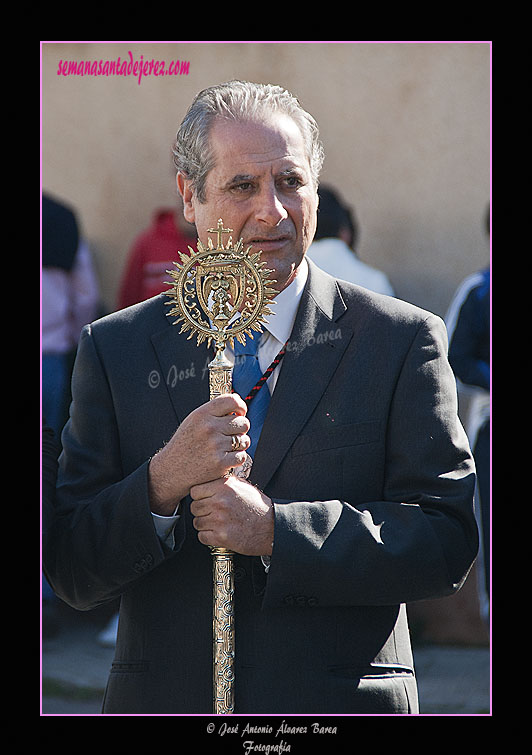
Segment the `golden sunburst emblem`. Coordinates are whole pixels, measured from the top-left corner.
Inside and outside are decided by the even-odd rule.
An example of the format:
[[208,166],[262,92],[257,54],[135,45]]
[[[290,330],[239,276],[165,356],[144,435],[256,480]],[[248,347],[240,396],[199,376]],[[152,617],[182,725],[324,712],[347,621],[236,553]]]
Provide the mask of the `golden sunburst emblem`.
[[173,324],[181,324],[181,333],[190,331],[188,339],[196,335],[198,346],[206,340],[209,347],[214,340],[217,350],[224,349],[227,342],[233,347],[235,338],[244,345],[246,336],[253,337],[253,331],[262,332],[262,323],[268,322],[265,318],[273,313],[269,306],[277,292],[271,286],[275,281],[268,276],[274,271],[266,269],[265,263],[260,260],[261,251],[251,252],[251,245],[244,249],[242,238],[233,246],[231,236],[224,247],[221,234],[231,233],[233,229],[223,228],[223,222],[219,218],[217,228],[208,229],[208,233],[216,233],[218,237],[216,248],[210,237],[206,248],[198,238],[197,251],[188,246],[189,254],[179,252],[181,262],[174,262],[176,269],[167,271],[173,279],[167,284],[173,287],[168,294],[171,300],[165,303],[173,307],[166,315],[176,318]]

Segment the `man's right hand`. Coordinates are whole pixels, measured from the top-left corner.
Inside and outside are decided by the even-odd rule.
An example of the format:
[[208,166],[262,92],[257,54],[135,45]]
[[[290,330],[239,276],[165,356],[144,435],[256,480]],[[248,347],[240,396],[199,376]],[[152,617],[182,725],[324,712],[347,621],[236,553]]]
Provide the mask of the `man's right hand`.
[[[235,393],[217,397],[191,412],[179,426],[170,440],[150,461],[149,474],[150,503],[152,512],[165,516],[172,515],[180,500],[188,494],[192,486],[212,481],[225,476],[231,469],[240,465],[244,462],[246,455],[245,450],[250,446],[250,438],[246,435],[250,426],[246,416],[247,408],[245,402]],[[231,450],[231,436],[239,436],[241,450],[235,452]]]

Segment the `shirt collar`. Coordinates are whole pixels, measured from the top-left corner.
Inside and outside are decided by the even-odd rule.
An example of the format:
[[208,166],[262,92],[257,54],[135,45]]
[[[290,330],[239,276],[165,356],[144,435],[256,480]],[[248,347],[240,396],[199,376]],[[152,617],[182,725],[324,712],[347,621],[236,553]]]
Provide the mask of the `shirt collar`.
[[308,276],[308,263],[304,257],[297,274],[294,280],[282,291],[273,300],[271,309],[274,314],[269,318],[267,324],[262,327],[273,335],[279,342],[284,344],[290,337],[300,301]]

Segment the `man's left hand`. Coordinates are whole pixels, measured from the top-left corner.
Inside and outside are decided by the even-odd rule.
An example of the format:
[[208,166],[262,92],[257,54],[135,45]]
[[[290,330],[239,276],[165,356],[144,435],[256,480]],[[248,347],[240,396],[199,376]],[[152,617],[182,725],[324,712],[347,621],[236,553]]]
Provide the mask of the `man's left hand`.
[[189,490],[192,499],[191,512],[194,517],[193,523],[201,543],[208,546],[222,547],[244,555],[266,556],[271,555],[274,531],[274,515],[272,501],[259,490],[247,481],[233,476],[229,476],[214,481],[194,486]]

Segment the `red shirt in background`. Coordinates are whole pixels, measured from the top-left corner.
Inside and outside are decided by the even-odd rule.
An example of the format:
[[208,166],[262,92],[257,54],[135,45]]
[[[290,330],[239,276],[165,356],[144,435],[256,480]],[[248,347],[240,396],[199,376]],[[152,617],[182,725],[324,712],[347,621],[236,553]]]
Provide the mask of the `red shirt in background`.
[[149,298],[163,292],[169,291],[170,287],[164,284],[171,278],[166,271],[174,268],[173,262],[181,262],[178,252],[189,253],[188,244],[194,248],[197,241],[192,230],[189,236],[177,227],[175,210],[161,209],[155,212],[151,226],[141,233],[134,242],[124,271],[118,297],[118,308],[121,309]]

